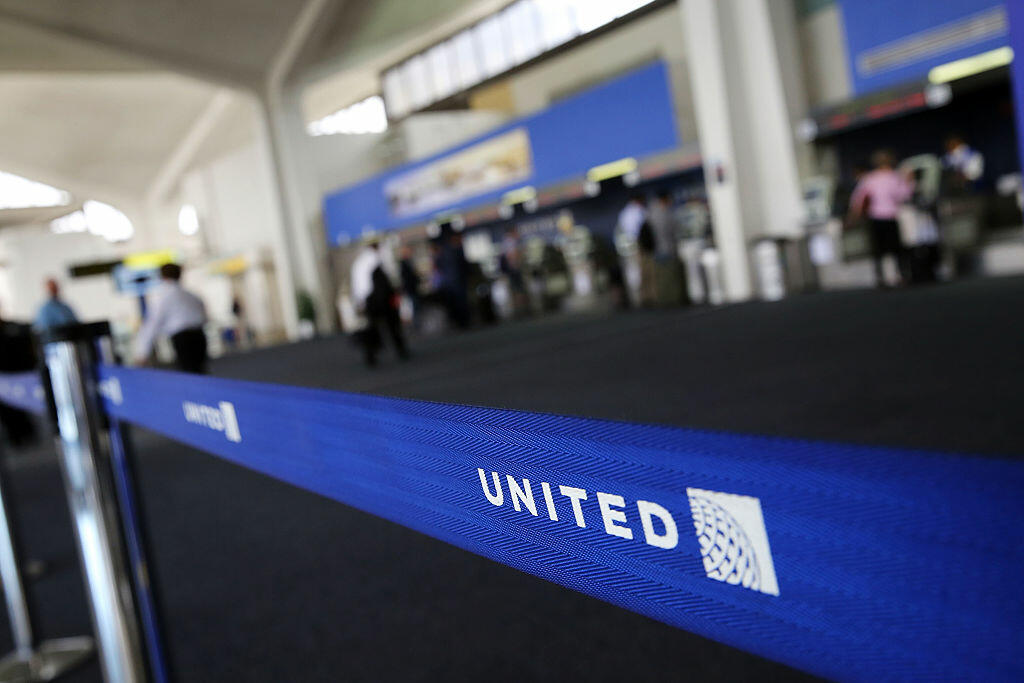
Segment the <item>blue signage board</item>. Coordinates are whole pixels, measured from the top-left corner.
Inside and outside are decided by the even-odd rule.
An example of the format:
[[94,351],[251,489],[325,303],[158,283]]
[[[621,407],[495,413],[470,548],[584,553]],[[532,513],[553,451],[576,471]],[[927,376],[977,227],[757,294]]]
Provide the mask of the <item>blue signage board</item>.
[[386,231],[428,220],[440,212],[456,210],[499,200],[506,191],[527,185],[540,187],[581,175],[594,166],[628,157],[643,156],[679,147],[680,142],[665,63],[656,62],[556,103],[536,114],[516,119],[492,131],[425,160],[406,164],[325,197],[323,207],[327,238],[332,245],[351,241],[367,230]]
[[144,295],[160,282],[159,268],[134,269],[122,264],[115,267],[111,272],[118,292],[139,296]]
[[929,71],[936,66],[1005,46],[1009,43],[1007,9],[1004,3],[991,0],[842,0],[841,5],[849,55],[852,82],[855,94],[860,95],[906,82],[927,78]]
[[1009,2],[1007,9],[1010,27],[1010,44],[1017,56],[1012,65],[1013,69],[1012,73],[1014,104],[1017,126],[1017,137],[1021,166],[1024,167],[1024,2]]

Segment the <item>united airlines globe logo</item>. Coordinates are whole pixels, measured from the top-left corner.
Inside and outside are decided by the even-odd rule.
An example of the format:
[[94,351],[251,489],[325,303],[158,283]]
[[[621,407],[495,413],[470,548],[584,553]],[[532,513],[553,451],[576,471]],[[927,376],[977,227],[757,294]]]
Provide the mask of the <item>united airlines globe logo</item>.
[[777,596],[779,591],[760,505],[759,498],[698,489],[688,488],[687,493],[689,499],[694,526],[706,574],[711,579]]
[[691,509],[707,577],[760,591],[760,578],[756,556],[749,539],[739,525],[725,509],[705,497],[695,496],[690,498]]

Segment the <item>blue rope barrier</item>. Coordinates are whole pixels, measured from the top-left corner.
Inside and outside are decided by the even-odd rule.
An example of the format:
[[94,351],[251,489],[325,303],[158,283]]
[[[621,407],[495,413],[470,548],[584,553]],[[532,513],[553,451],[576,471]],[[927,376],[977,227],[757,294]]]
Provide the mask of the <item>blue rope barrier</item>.
[[24,372],[22,373],[0,374],[0,402],[19,409],[35,414],[45,414],[45,395],[38,372]]
[[846,680],[946,678],[1024,679],[1024,590],[1021,579],[1024,556],[1019,527],[1024,510],[1024,464],[1001,459],[738,435],[324,391],[104,366],[100,387],[110,414],[252,469],[424,533],[467,550],[672,625],[822,676]]

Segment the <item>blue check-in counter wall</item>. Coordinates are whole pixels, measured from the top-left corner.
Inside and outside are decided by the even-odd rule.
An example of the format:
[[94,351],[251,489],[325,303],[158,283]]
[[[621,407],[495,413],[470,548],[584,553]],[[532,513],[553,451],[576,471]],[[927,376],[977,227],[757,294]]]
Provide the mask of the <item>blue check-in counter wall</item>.
[[932,68],[1009,45],[1009,21],[1006,3],[992,0],[901,0],[894,2],[879,0],[841,0],[840,5],[847,43],[851,81],[855,95],[861,95],[911,81],[925,79]]
[[[678,130],[667,64],[657,61],[558,102],[543,111],[513,120],[485,134],[423,160],[402,165],[364,181],[327,195],[323,204],[327,238],[332,247],[357,238],[367,230],[386,231],[424,222],[445,211],[455,211],[499,201],[505,192],[528,185],[538,188],[581,177],[592,167],[628,157],[642,157],[677,148],[682,142]],[[524,131],[528,139],[531,158],[528,171],[505,184],[420,211],[396,211],[388,201],[389,184],[463,153],[467,153],[517,131]]]
[[[900,0],[896,2],[881,0],[836,0],[844,35],[852,98],[914,81],[924,81],[935,67],[1008,46],[1017,54],[1013,67],[1015,115],[1022,160],[1024,156],[1024,71],[1020,64],[1024,54],[1024,5],[1020,0]],[[807,10],[812,11],[830,3],[811,0],[800,0]]]
[[1010,44],[1017,58],[1013,61],[1012,70],[1013,88],[1018,137],[1018,147],[1022,166],[1024,166],[1024,3],[1013,0],[1007,6],[1008,11],[1010,34]]

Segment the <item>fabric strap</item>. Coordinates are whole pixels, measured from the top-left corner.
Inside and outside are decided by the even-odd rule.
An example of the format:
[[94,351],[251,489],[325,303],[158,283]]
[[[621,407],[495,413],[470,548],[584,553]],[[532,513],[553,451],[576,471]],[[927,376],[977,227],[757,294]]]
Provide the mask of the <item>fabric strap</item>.
[[467,550],[672,625],[816,674],[846,680],[949,678],[1024,679],[1024,549],[1019,525],[1024,517],[1024,463],[1001,459],[760,437],[416,401],[235,381],[150,370],[102,367],[100,387],[110,414],[262,473],[409,527]]
[[31,372],[0,374],[0,402],[19,409],[35,414],[43,414],[45,410],[45,396],[38,372]]

